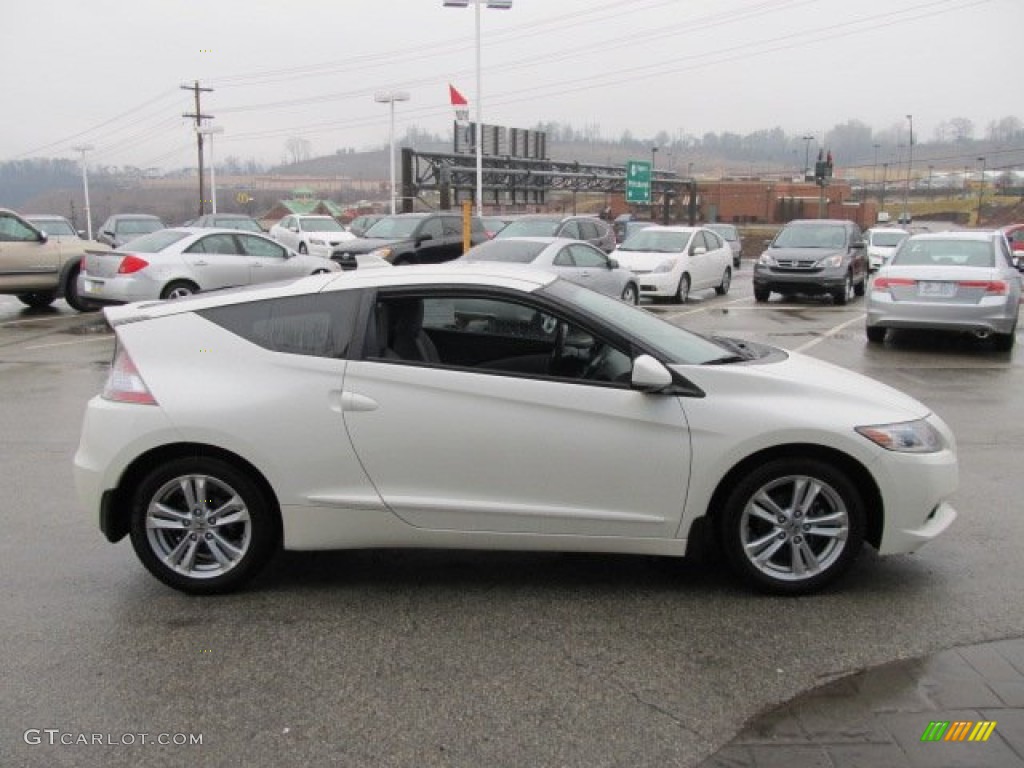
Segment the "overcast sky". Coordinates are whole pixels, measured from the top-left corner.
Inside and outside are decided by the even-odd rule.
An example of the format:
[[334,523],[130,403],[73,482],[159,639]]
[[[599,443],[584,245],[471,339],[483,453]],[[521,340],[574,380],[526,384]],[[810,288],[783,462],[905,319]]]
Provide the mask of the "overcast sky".
[[[542,120],[598,127],[604,137],[671,135],[729,131],[742,134],[777,126],[792,134],[817,134],[852,118],[884,131],[912,116],[919,142],[930,139],[938,123],[958,116],[972,119],[980,138],[989,122],[1012,114],[1024,119],[1019,78],[1024,0],[514,0],[512,10],[482,10],[483,122],[530,129]],[[447,84],[454,84],[475,106],[474,9],[443,8],[442,0],[88,0],[3,0],[0,47],[5,109],[0,114],[0,161],[33,157],[73,157],[72,144],[94,144],[89,163],[174,168],[196,163],[191,122],[181,115],[193,111],[192,94],[179,86],[197,80],[214,91],[203,95],[202,107],[225,131],[215,139],[216,156],[281,163],[289,136],[307,139],[314,155],[384,146],[388,136],[387,105],[374,103],[375,91],[407,90],[412,100],[396,105],[396,134],[412,125],[447,136],[453,118]]]

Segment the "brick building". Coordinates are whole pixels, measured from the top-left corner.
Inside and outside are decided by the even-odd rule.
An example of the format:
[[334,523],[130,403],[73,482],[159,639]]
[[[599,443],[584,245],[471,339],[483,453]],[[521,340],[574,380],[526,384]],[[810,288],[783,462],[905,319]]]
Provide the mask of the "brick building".
[[781,223],[798,218],[827,218],[852,220],[862,227],[869,227],[876,221],[877,207],[874,201],[863,202],[854,198],[850,184],[840,179],[833,178],[824,190],[824,205],[821,204],[821,189],[813,183],[784,180],[737,179],[705,180],[698,179],[699,208],[702,221],[720,221],[739,224],[750,223]]

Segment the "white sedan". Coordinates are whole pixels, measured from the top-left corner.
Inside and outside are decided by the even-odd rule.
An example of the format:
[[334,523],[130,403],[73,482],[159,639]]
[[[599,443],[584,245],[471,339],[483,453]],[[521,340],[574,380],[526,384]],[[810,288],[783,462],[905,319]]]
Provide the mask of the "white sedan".
[[457,263],[329,275],[182,300],[105,309],[118,343],[106,387],[88,405],[74,464],[76,485],[84,506],[111,543],[129,536],[139,559],[160,581],[188,593],[216,593],[240,587],[265,566],[277,548],[304,550],[398,547],[610,552],[679,557],[715,539],[734,571],[756,588],[791,595],[816,590],[845,573],[866,541],[882,554],[912,552],[948,529],[957,514],[948,501],[958,486],[954,437],[944,422],[921,403],[871,379],[799,354],[739,340],[696,336],[643,310],[535,269]]
[[339,271],[341,266],[329,259],[294,253],[266,236],[237,230],[182,227],[160,230],[140,237],[113,251],[88,251],[78,275],[79,294],[89,300],[102,303],[125,303],[142,300],[179,298],[203,291],[289,279],[312,274]]
[[731,286],[733,258],[731,247],[716,233],[706,228],[674,226],[652,226],[639,230],[622,242],[613,254],[620,265],[631,270],[637,278],[641,295],[656,299],[670,299],[683,304],[692,291],[713,289],[720,295],[726,294]]
[[355,235],[349,232],[331,216],[323,215],[290,215],[283,218],[269,229],[270,236],[289,248],[301,254],[311,254],[329,258],[335,247],[341,243],[357,239]]

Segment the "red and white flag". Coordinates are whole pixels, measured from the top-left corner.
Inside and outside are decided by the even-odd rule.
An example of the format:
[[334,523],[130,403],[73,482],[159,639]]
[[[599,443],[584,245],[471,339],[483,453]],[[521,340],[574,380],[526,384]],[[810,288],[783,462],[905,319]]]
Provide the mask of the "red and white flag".
[[468,106],[468,102],[464,96],[453,86],[449,83],[450,98],[452,107],[464,107]]

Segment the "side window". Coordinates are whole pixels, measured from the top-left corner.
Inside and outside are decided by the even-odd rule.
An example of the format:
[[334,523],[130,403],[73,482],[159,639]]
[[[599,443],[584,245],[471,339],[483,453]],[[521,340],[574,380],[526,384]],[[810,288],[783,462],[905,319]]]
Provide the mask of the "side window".
[[594,223],[587,221],[577,222],[581,235],[581,239],[592,240],[597,239],[600,235],[597,227]]
[[996,237],[997,249],[1001,257],[1007,266],[1013,267],[1013,256],[1012,252],[1009,248],[1005,237]]
[[580,267],[588,267],[605,269],[608,265],[607,257],[601,252],[591,247],[581,243],[568,246],[572,253],[576,265]]
[[293,223],[293,217],[287,216],[279,222],[279,226],[287,229],[291,227]]
[[716,250],[723,247],[723,243],[717,234],[706,230],[703,234],[708,251]]
[[461,237],[462,231],[462,222],[460,218],[448,216],[444,216],[442,219],[443,232],[445,237],[453,237],[457,236]]
[[239,252],[237,245],[233,236],[229,234],[215,234],[201,238],[188,247],[185,252],[188,253],[197,253],[237,255]]
[[580,326],[528,302],[490,296],[439,293],[426,296],[379,296],[367,331],[366,356],[393,362],[417,364],[487,374],[515,375],[531,378],[550,378],[628,386],[632,368],[631,356]]
[[433,217],[424,221],[418,233],[418,237],[422,237],[428,235],[435,239],[440,239],[443,235],[443,226],[440,217]]
[[360,292],[352,290],[273,299],[211,308],[197,312],[210,321],[251,342],[274,352],[332,358],[344,358],[348,353],[359,305]]
[[558,236],[568,238],[577,239],[581,239],[582,237],[578,221],[569,221],[561,227]]
[[236,236],[242,246],[242,253],[251,256],[265,258],[284,259],[286,255],[285,249],[276,243],[270,241],[260,237],[244,234],[240,234]]
[[571,267],[576,266],[571,248],[567,245],[559,251],[552,263],[554,266],[567,267]]
[[38,241],[39,237],[34,230],[19,219],[13,216],[6,214],[0,214],[0,241],[15,242],[27,242]]

